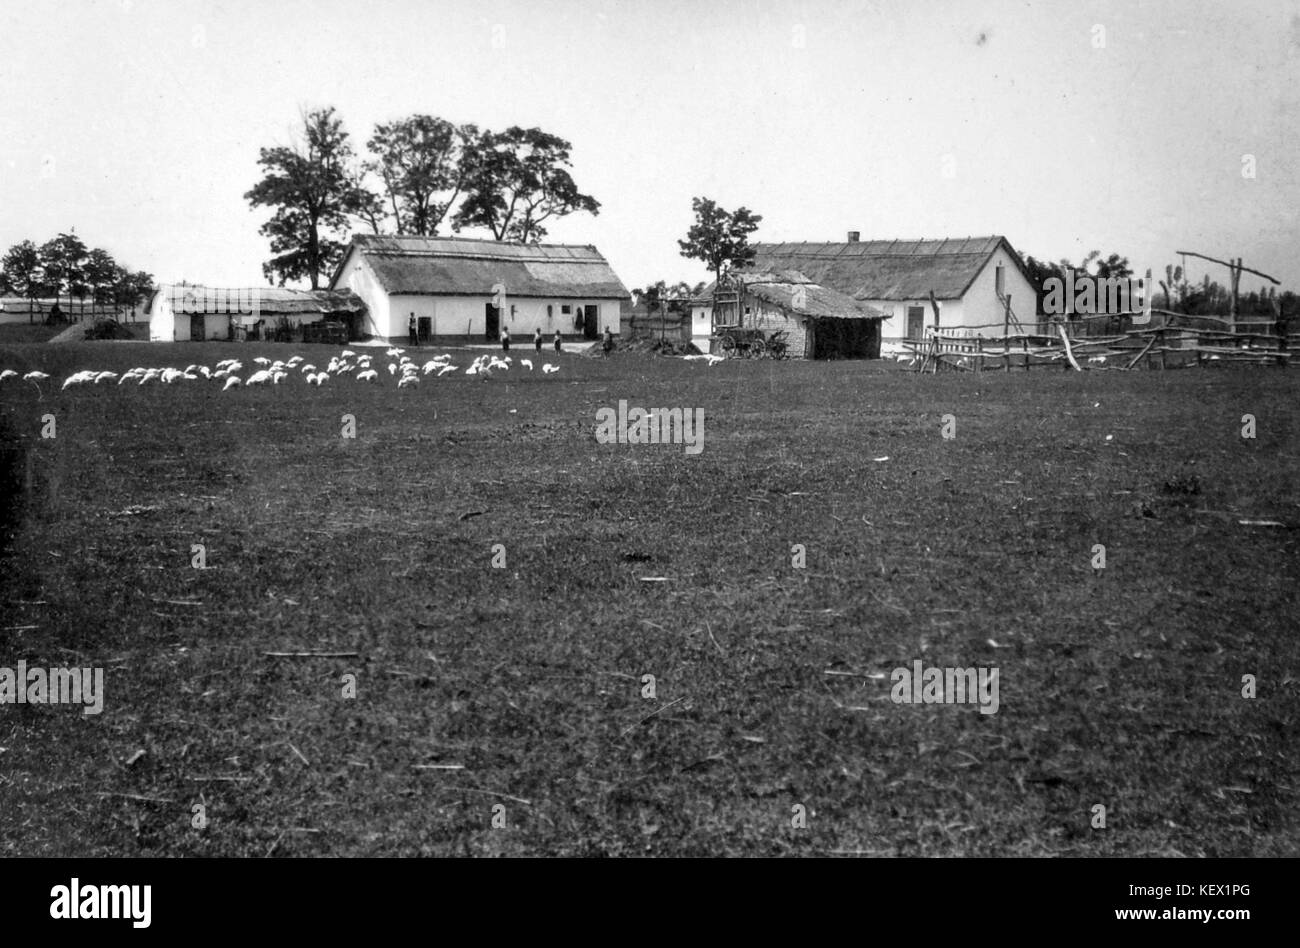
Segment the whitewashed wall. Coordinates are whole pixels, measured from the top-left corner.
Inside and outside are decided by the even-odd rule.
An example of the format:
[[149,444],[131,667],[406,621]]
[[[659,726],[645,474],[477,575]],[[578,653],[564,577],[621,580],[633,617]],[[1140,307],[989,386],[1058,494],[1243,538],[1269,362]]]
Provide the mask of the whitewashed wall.
[[159,292],[154,296],[149,313],[149,334],[150,341],[175,341],[175,319],[167,293]]
[[[882,342],[897,342],[907,338],[907,311],[909,307],[921,307],[923,311],[923,329],[933,328],[935,320],[930,302],[927,298],[923,300],[896,301],[892,300],[865,300],[867,304],[883,311],[888,316],[882,323]],[[939,301],[941,327],[948,328],[963,324],[964,305],[962,300]]]
[[[390,337],[399,334],[389,329],[392,323],[388,296],[380,287],[373,273],[360,254],[351,251],[337,282],[332,287],[336,289],[350,289],[360,297],[366,305],[367,309],[362,328],[363,333],[375,336]],[[404,320],[399,331],[403,335],[407,334]]]
[[[1003,305],[995,293],[996,265],[1003,265],[1005,293],[1011,296],[1012,309],[1025,332],[1036,332],[1036,295],[1033,288],[1003,247],[999,247],[966,293],[966,316],[961,325],[981,325],[992,324],[997,328],[980,330],[980,335],[988,336],[1001,336],[1004,317]],[[1012,332],[1017,331],[1013,323]]]
[[[385,298],[389,314],[386,328],[380,323],[381,328],[373,334],[394,338],[406,338],[409,318],[413,312],[417,318],[430,318],[433,336],[484,338],[486,329],[486,305],[492,301],[491,296],[424,296],[399,295]],[[500,320],[501,327],[508,330],[514,344],[520,345],[530,341],[536,328],[540,328],[548,345],[557,329],[568,338],[581,331],[575,327],[575,308],[580,305],[598,305],[600,332],[608,326],[615,335],[620,333],[621,302],[616,300],[577,300],[512,298],[507,295]],[[563,306],[570,306],[570,313],[563,313]]]
[[691,308],[691,332],[693,337],[706,337],[712,334],[712,307],[707,305],[693,304]]

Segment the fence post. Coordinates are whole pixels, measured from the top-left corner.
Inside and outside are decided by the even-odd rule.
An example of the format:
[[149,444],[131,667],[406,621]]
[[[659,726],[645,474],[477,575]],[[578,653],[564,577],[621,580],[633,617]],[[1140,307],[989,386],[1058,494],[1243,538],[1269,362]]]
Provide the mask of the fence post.
[[1010,297],[1005,295],[1004,300],[1004,326],[1003,347],[1004,371],[1009,373],[1011,365],[1010,361],[1009,340]]

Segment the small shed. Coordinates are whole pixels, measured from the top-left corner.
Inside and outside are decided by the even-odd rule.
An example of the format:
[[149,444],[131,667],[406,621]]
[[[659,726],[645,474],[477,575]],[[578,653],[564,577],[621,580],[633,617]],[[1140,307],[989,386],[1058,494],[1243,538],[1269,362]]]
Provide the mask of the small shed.
[[822,359],[866,359],[879,357],[881,345],[881,323],[887,317],[884,312],[838,291],[818,284],[796,270],[770,270],[758,272],[739,272],[731,275],[720,292],[713,286],[704,295],[709,299],[714,330],[732,327],[762,331],[766,337],[783,331],[791,358]]

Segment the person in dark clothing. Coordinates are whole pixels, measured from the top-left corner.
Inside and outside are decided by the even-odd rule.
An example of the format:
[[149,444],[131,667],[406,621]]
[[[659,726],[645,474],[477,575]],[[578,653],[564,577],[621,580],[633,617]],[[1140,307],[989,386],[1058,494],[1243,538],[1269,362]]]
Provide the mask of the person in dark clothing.
[[503,351],[509,351],[510,345],[510,339],[508,331],[504,327],[501,331],[501,346]]
[[418,347],[418,326],[417,319],[413,311],[409,317],[408,324],[409,344],[413,347]]
[[604,332],[604,339],[602,345],[604,355],[607,359],[614,346],[613,334],[607,325]]
[[534,343],[535,351],[540,354],[543,343],[543,336],[540,327],[535,328]]
[[558,353],[562,351],[562,339],[561,332],[557,329],[554,336],[554,350]]

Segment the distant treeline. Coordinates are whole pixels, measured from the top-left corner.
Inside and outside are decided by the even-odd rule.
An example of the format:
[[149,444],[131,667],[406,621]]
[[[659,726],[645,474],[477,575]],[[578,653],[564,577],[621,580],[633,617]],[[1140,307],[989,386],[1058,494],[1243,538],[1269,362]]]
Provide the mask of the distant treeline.
[[[28,301],[27,311],[32,323],[38,313],[46,316],[63,299],[67,304],[66,315],[83,315],[88,306],[92,314],[102,307],[110,312],[133,311],[155,291],[153,275],[142,271],[133,271],[117,263],[109,252],[100,248],[89,248],[74,234],[62,233],[38,246],[29,239],[13,245],[0,260],[0,296],[16,296]],[[36,301],[53,299],[55,305],[45,309]]]

